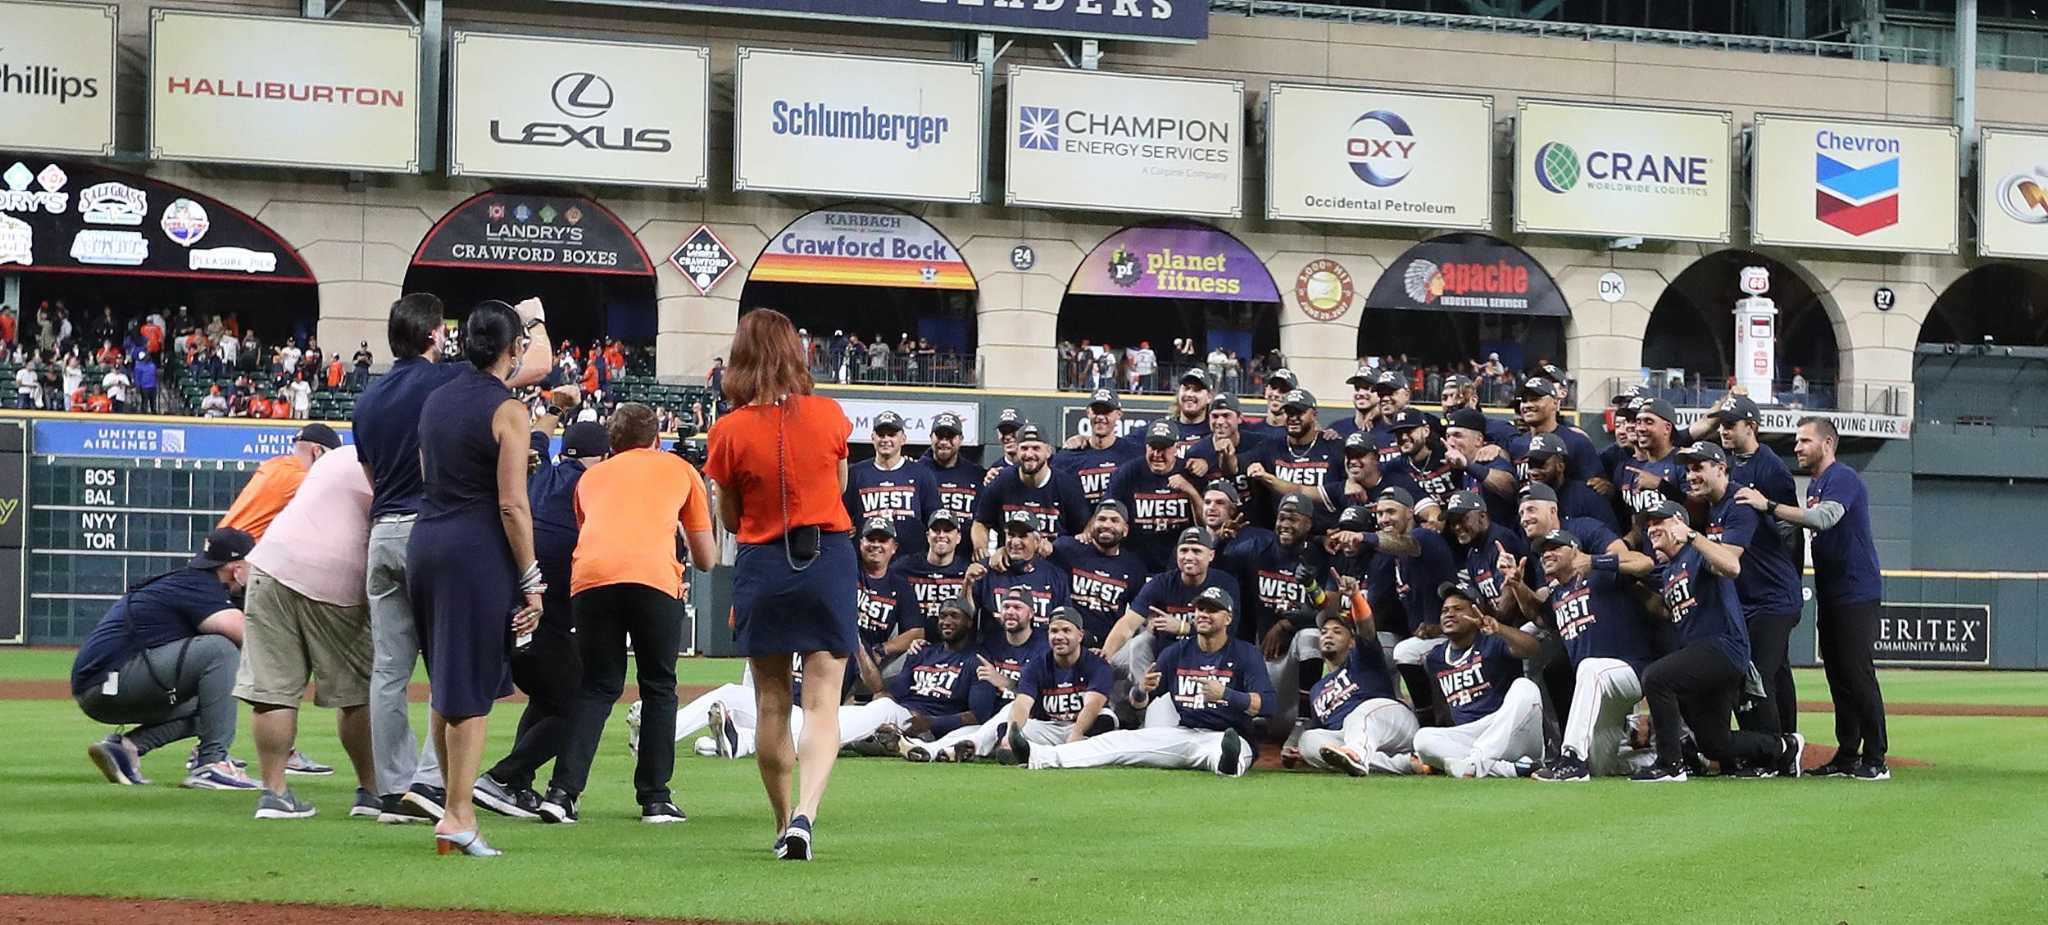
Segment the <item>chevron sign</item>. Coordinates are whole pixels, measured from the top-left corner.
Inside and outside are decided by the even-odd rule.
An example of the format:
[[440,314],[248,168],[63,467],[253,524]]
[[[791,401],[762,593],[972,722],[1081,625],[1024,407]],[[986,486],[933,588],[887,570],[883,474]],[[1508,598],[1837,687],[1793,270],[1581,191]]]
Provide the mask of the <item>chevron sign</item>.
[[1823,131],[1817,140],[1823,148],[1833,147],[1833,152],[1816,152],[1816,219],[1856,237],[1898,224],[1899,215],[1900,163],[1899,145],[1895,139],[1847,137]]

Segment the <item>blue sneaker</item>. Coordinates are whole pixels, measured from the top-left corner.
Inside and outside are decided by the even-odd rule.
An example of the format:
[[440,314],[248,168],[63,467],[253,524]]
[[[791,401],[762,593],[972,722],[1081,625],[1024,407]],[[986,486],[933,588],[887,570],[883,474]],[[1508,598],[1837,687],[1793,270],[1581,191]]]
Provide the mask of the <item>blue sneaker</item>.
[[227,760],[201,766],[189,773],[179,786],[186,789],[219,790],[260,790],[262,785],[248,777],[245,773]]
[[88,757],[110,782],[119,785],[146,785],[148,781],[141,773],[135,756],[130,753],[122,736],[118,734],[110,734],[106,739],[88,747]]

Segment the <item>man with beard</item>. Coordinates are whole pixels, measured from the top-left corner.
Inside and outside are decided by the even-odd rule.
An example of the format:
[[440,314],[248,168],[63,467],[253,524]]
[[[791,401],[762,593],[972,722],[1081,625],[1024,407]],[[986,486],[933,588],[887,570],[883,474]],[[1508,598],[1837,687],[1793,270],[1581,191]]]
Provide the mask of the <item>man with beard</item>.
[[1191,445],[1209,433],[1209,409],[1214,396],[1213,384],[1207,371],[1199,367],[1193,367],[1183,374],[1179,382],[1175,406],[1175,416],[1172,421],[1178,432],[1178,442],[1183,445]]
[[883,411],[873,418],[872,439],[876,454],[873,459],[849,466],[843,502],[853,523],[862,523],[874,516],[892,521],[899,555],[913,559],[924,555],[926,543],[924,527],[928,514],[942,506],[936,481],[928,468],[912,464],[902,453],[906,441],[902,417],[894,411]]
[[[1070,438],[1063,449],[1054,455],[1052,463],[1055,470],[1072,475],[1078,480],[1088,504],[1093,505],[1104,498],[1109,489],[1111,480],[1121,466],[1143,458],[1141,446],[1121,436],[1122,411],[1120,401],[1109,389],[1098,389],[1092,394],[1088,408],[1089,435]],[[1167,425],[1173,441],[1178,444],[1178,431]]]
[[1447,542],[1436,531],[1415,525],[1414,497],[1401,488],[1384,488],[1374,506],[1379,531],[1348,537],[1379,553],[1368,566],[1368,587],[1391,588],[1398,597],[1408,624],[1404,629],[1409,635],[1393,647],[1392,658],[1407,685],[1418,716],[1442,722],[1441,704],[1422,669],[1429,652],[1444,643],[1439,619],[1443,603],[1437,591],[1456,574],[1455,558]]
[[1373,771],[1400,774],[1412,773],[1413,763],[1407,758],[1417,726],[1413,712],[1397,699],[1393,680],[1375,638],[1370,615],[1355,626],[1338,612],[1323,615],[1316,645],[1323,662],[1323,676],[1309,691],[1312,726],[1301,734],[1297,748],[1300,759],[1317,770],[1340,770],[1352,776],[1364,776]]
[[1266,408],[1263,422],[1244,422],[1241,426],[1243,431],[1259,439],[1273,441],[1284,439],[1286,432],[1279,422],[1283,421],[1281,408],[1287,394],[1298,387],[1298,381],[1292,371],[1283,367],[1275,370],[1266,377],[1263,392]]
[[1396,413],[1389,424],[1401,454],[1391,467],[1412,475],[1421,491],[1416,497],[1419,508],[1439,508],[1448,495],[1464,487],[1463,473],[1444,462],[1441,443],[1436,438],[1434,424],[1426,413],[1410,408]]
[[1114,731],[1080,741],[1052,746],[1034,746],[1017,730],[1009,741],[1015,756],[1032,769],[1125,766],[1207,770],[1227,778],[1245,775],[1255,759],[1255,746],[1246,740],[1255,718],[1266,713],[1275,695],[1258,652],[1247,642],[1232,637],[1235,598],[1222,588],[1207,588],[1192,600],[1191,636],[1167,647],[1130,690],[1128,704],[1145,711],[1155,698],[1162,701],[1161,715],[1174,714],[1175,724]]
[[1122,548],[1129,522],[1128,509],[1113,499],[1100,502],[1081,538],[1061,537],[1054,541],[1050,562],[1070,574],[1069,606],[1081,622],[1085,643],[1092,648],[1100,647],[1149,574],[1139,562],[1137,555]]
[[1647,389],[1640,385],[1630,385],[1618,391],[1611,401],[1608,415],[1611,419],[1612,444],[1599,450],[1598,458],[1601,473],[1613,473],[1624,460],[1633,458],[1635,446],[1634,427],[1634,413],[1647,397]]
[[[1596,520],[1612,531],[1620,531],[1620,525],[1612,503],[1583,482],[1566,478],[1567,450],[1562,440],[1554,434],[1544,434],[1531,438],[1525,454],[1529,484],[1541,483],[1549,487],[1557,498],[1561,514],[1565,519],[1586,518]],[[1617,421],[1630,420],[1618,416]]]
[[1042,627],[1052,608],[1066,605],[1070,579],[1063,571],[1045,559],[1051,548],[1038,530],[1036,520],[1021,510],[1012,515],[1006,525],[1004,546],[986,564],[976,563],[969,566],[966,575],[970,598],[981,615],[980,634],[991,637],[1000,630],[996,622],[999,601],[1011,588],[1022,587],[1031,595],[1036,626]]
[[982,639],[976,655],[976,680],[969,693],[969,708],[982,722],[971,726],[964,725],[927,743],[904,739],[901,755],[913,763],[938,762],[967,762],[979,757],[983,731],[987,730],[986,741],[991,749],[996,738],[1003,717],[1009,713],[1017,682],[1030,662],[1046,659],[1050,651],[1046,632],[1034,629],[1030,595],[1019,587],[1004,595],[999,616],[1000,632]]
[[1398,486],[1409,492],[1411,497],[1420,496],[1422,492],[1420,486],[1416,484],[1408,467],[1397,462],[1395,471],[1382,464],[1378,449],[1373,446],[1371,435],[1364,433],[1354,433],[1345,438],[1343,449],[1346,479],[1338,506],[1372,503],[1384,487]]
[[1207,527],[1215,538],[1219,550],[1224,546],[1250,537],[1271,536],[1273,532],[1263,527],[1252,526],[1242,515],[1241,497],[1228,482],[1220,481],[1211,485],[1203,494],[1203,525]]
[[[897,558],[897,544],[893,524],[884,517],[871,517],[862,526],[858,548],[859,572],[856,602],[857,633],[861,644],[882,668],[885,681],[902,667],[895,660],[907,651],[914,640],[922,639],[924,627],[916,605],[915,594],[903,572],[890,566]],[[871,694],[882,693],[877,689],[870,689]]]
[[1643,401],[1635,416],[1636,459],[1627,460],[1612,474],[1623,511],[1630,515],[1657,508],[1667,500],[1683,502],[1684,471],[1674,456],[1676,411],[1663,398]]
[[989,547],[991,533],[1021,514],[1029,516],[1037,532],[1055,536],[1077,535],[1085,526],[1089,507],[1077,478],[1057,471],[1049,464],[1050,445],[1037,425],[1025,423],[1016,431],[1017,466],[1000,472],[986,487],[978,500],[973,529],[973,555],[979,559]]
[[1338,440],[1324,436],[1317,422],[1317,409],[1315,397],[1304,389],[1294,389],[1282,401],[1281,414],[1286,433],[1286,439],[1265,445],[1265,452],[1246,466],[1248,481],[1257,487],[1257,500],[1248,516],[1256,523],[1270,522],[1277,511],[1277,502],[1288,494],[1300,494],[1327,508],[1338,495],[1344,476],[1342,443]]
[[1176,548],[1176,569],[1153,576],[1145,583],[1107,637],[1102,650],[1103,657],[1119,670],[1120,679],[1128,683],[1142,677],[1151,667],[1155,655],[1193,632],[1192,615],[1196,598],[1211,588],[1224,592],[1232,603],[1237,599],[1239,586],[1234,576],[1213,567],[1216,542],[1213,533],[1203,527],[1190,527],[1179,537]]
[[1466,578],[1478,587],[1490,604],[1504,594],[1504,583],[1514,576],[1512,572],[1503,573],[1499,567],[1504,555],[1520,561],[1528,549],[1522,536],[1503,525],[1494,523],[1488,507],[1476,492],[1461,491],[1451,495],[1445,506],[1446,531],[1452,542],[1452,550]]
[[1399,394],[1395,391],[1384,397],[1377,387],[1381,376],[1373,367],[1361,366],[1345,381],[1352,387],[1353,414],[1333,423],[1331,430],[1340,437],[1348,440],[1354,434],[1364,433],[1371,446],[1376,450],[1390,450],[1395,448],[1395,441],[1385,426],[1392,413],[1392,404],[1386,397]]
[[1513,519],[1519,485],[1512,463],[1508,461],[1501,446],[1487,442],[1487,429],[1491,422],[1478,409],[1460,408],[1452,411],[1444,420],[1443,462],[1460,475],[1460,489],[1479,493],[1496,520],[1507,523]]
[[1444,420],[1448,421],[1462,408],[1481,413],[1485,423],[1482,429],[1485,442],[1504,448],[1521,432],[1509,421],[1484,417],[1476,386],[1470,376],[1454,374],[1445,378],[1442,387],[1441,401]]
[[1245,474],[1249,462],[1262,458],[1270,444],[1284,437],[1269,439],[1253,435],[1243,422],[1234,399],[1225,394],[1214,398],[1210,405],[1209,420],[1209,434],[1186,449],[1184,459],[1187,470],[1195,478],[1214,481],[1226,481],[1234,486],[1240,497],[1250,489],[1249,481]]
[[[985,478],[985,469],[961,455],[963,431],[961,418],[953,412],[942,412],[934,417],[930,430],[931,440],[930,450],[916,461],[931,473],[943,506],[961,520],[969,520],[973,516],[976,499]],[[931,518],[927,516],[927,530]]]
[[[1508,589],[1522,613],[1542,616],[1541,623],[1558,634],[1572,669],[1567,714],[1557,761],[1534,776],[1543,781],[1582,781],[1624,770],[1619,749],[1626,736],[1626,722],[1641,697],[1641,674],[1651,659],[1649,623],[1633,594],[1622,584],[1623,564],[1619,556],[1585,554],[1577,536],[1559,529],[1533,538],[1545,582],[1533,590],[1517,573],[1508,581]],[[1638,557],[1626,565],[1637,578],[1648,574],[1649,562]]]
[[940,607],[947,601],[965,597],[965,576],[970,564],[969,557],[958,550],[962,537],[957,516],[949,509],[943,507],[933,512],[927,526],[928,549],[923,559],[899,558],[892,569],[905,580],[917,608],[904,625],[905,632],[923,633],[936,618]]
[[1244,599],[1246,614],[1239,632],[1259,647],[1266,660],[1268,675],[1278,694],[1267,715],[1273,720],[1269,729],[1277,733],[1291,729],[1297,716],[1302,663],[1315,659],[1318,629],[1313,624],[1323,614],[1338,612],[1337,575],[1331,570],[1324,550],[1309,542],[1313,522],[1311,502],[1300,494],[1281,498],[1274,530],[1241,538],[1229,544],[1217,557],[1217,567],[1233,575],[1241,589],[1251,589]]
[[1128,543],[1147,574],[1165,571],[1173,565],[1172,545],[1184,529],[1197,524],[1203,496],[1181,469],[1173,425],[1163,421],[1154,423],[1147,433],[1143,458],[1122,465],[1108,485],[1107,498],[1121,503],[1130,514]]
[[1566,445],[1567,477],[1599,489],[1593,481],[1605,478],[1599,467],[1599,454],[1586,434],[1580,429],[1562,424],[1560,417],[1562,386],[1546,378],[1532,377],[1524,382],[1517,392],[1519,412],[1525,433],[1517,436],[1508,443],[1509,456],[1514,460],[1518,479],[1528,481],[1527,456],[1528,444],[1536,435],[1555,434]]
[[1789,686],[1789,636],[1801,616],[1801,585],[1798,571],[1784,538],[1754,510],[1739,503],[1724,450],[1717,444],[1701,440],[1675,454],[1686,467],[1687,496],[1703,513],[1704,528],[1700,532],[1734,555],[1741,565],[1735,578],[1737,595],[1751,646],[1751,658],[1769,697],[1742,699],[1735,717],[1743,729],[1771,733],[1792,732],[1782,721],[1789,715],[1796,720],[1796,703],[1789,707],[1776,703],[1773,680],[1783,673]]
[[[1069,609],[1056,610],[1048,627],[1049,656],[1028,661],[1015,689],[1006,723],[997,724],[1003,736],[995,757],[1003,763],[1016,763],[1018,753],[1008,742],[1014,735],[1030,746],[1048,746],[1080,741],[1116,728],[1115,712],[1106,708],[1113,691],[1114,671],[1105,660],[1085,647],[1080,619]],[[989,754],[987,745],[977,747],[980,754]]]

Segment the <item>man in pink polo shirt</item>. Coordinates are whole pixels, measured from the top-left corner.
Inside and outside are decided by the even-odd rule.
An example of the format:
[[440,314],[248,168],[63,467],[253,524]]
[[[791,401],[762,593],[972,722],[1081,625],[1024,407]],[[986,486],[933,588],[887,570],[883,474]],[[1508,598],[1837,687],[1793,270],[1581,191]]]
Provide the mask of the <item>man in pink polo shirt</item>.
[[314,816],[315,807],[291,794],[284,777],[296,734],[298,709],[309,678],[317,678],[316,705],[338,709],[338,733],[359,783],[351,816],[376,816],[381,808],[375,790],[368,704],[373,648],[364,588],[372,490],[352,444],[330,450],[314,463],[296,492],[249,555],[251,570],[246,596],[247,627],[234,696],[250,704],[263,790],[254,816],[258,819],[298,819]]

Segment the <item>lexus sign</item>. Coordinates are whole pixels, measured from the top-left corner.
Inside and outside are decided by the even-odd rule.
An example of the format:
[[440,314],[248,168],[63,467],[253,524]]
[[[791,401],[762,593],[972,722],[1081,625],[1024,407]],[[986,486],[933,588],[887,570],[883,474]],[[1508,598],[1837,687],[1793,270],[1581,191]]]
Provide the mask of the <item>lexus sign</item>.
[[702,188],[707,184],[705,123],[708,110],[709,54],[706,48],[644,43],[546,38],[458,31],[452,41],[449,173],[499,177]]

